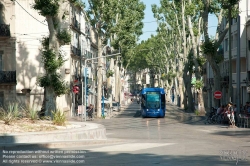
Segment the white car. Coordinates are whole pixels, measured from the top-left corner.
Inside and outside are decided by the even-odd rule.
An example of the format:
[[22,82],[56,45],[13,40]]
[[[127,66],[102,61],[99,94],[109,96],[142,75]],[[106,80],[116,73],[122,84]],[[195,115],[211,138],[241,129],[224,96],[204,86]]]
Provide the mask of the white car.
[[120,111],[120,106],[119,102],[112,102],[112,110],[114,111],[118,111],[116,112]]

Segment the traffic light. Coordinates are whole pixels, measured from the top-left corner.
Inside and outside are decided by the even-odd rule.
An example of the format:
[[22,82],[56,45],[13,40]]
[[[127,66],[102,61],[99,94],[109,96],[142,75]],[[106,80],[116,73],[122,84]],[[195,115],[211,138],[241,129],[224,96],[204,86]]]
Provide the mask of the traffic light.
[[76,84],[74,87],[73,85],[73,93],[75,94],[79,93],[79,88]]

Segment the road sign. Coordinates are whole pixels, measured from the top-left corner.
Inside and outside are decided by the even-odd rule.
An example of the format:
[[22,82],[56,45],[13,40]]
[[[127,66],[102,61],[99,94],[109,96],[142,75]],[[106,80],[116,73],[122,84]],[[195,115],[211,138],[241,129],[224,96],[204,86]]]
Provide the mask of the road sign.
[[214,94],[214,98],[217,99],[221,99],[222,95],[222,92],[220,91],[215,91]]

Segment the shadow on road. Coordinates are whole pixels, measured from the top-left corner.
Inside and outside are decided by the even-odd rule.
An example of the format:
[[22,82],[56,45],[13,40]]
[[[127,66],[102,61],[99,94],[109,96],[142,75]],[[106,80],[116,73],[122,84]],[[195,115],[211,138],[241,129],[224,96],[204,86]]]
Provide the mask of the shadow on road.
[[[105,151],[85,150],[85,148],[70,148],[70,150],[64,149],[55,149],[47,148],[41,145],[32,145],[12,147],[1,147],[1,166],[18,166],[22,165],[29,166],[46,166],[50,165],[59,166],[73,166],[77,165],[96,166],[153,166],[157,165],[164,166],[171,166],[175,165],[182,166],[209,166],[236,165],[236,163],[239,165],[249,165],[249,158],[239,158],[239,156],[232,156],[230,158],[224,154],[220,153],[211,155],[200,155],[202,154],[192,155],[188,154],[182,155],[159,155],[152,153],[147,153],[143,152],[138,154],[138,152],[132,150],[122,152],[109,150]],[[162,151],[163,150],[168,147],[162,147]],[[121,148],[120,151],[124,151]],[[33,162],[39,162],[37,163],[31,163]],[[27,163],[20,163],[25,162]]]

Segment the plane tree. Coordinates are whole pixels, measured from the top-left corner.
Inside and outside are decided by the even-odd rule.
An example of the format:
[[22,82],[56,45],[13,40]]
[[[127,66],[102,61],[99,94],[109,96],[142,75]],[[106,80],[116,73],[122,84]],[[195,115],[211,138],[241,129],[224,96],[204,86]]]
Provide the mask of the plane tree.
[[44,38],[42,42],[43,46],[42,55],[42,61],[44,65],[45,73],[44,75],[38,78],[38,84],[44,88],[44,100],[43,104],[46,114],[49,115],[51,111],[56,111],[57,107],[56,106],[56,100],[57,96],[59,96],[68,92],[68,87],[61,77],[61,75],[58,71],[65,61],[61,52],[60,51],[60,46],[70,43],[71,37],[66,27],[62,26],[63,22],[67,15],[70,4],[76,5],[81,8],[84,8],[84,4],[77,0],[67,0],[69,1],[61,0],[35,0],[32,7],[39,12],[39,14],[45,17],[48,25],[49,36]]
[[[223,41],[227,33],[231,33],[230,27],[231,23],[231,18],[235,18],[236,17],[238,13],[238,9],[237,5],[239,1],[240,0],[216,0],[212,1],[208,0],[203,0],[203,2],[204,6],[202,10],[203,12],[202,16],[203,20],[204,42],[202,46],[202,49],[205,56],[211,67],[213,72],[214,80],[213,92],[217,90],[221,91],[221,73],[219,65],[223,60],[223,54],[221,54],[220,48]],[[210,13],[215,15],[218,19],[218,23],[216,33],[214,38],[213,39],[209,37],[208,28],[208,17]],[[229,35],[229,45],[228,43],[229,49],[229,73],[230,75],[231,65],[230,57],[231,55],[231,35]],[[224,28],[222,26],[223,17],[227,18],[228,22]],[[232,97],[231,91],[233,89],[229,87],[229,98]],[[214,102],[216,106],[219,106],[219,100],[215,100]],[[232,85],[232,84],[230,76],[229,77],[229,86]]]
[[[103,55],[102,49],[109,43],[116,49],[120,49],[122,51],[121,55],[123,56],[124,63],[126,63],[128,49],[135,46],[136,41],[138,40],[138,35],[142,34],[142,20],[144,17],[144,13],[145,5],[139,0],[122,0],[124,1],[118,0],[88,0],[89,6],[86,13],[87,13],[88,19],[90,23],[94,28],[95,33],[97,34],[98,52],[98,57],[100,57]],[[101,105],[102,83],[101,70],[98,70],[97,77],[98,86],[97,87],[97,117],[101,117]],[[102,66],[102,59],[100,58],[98,60],[98,66]]]
[[[152,10],[157,21],[162,23],[158,25],[165,25],[163,26],[159,26],[159,34],[165,42],[171,41],[170,47],[166,45],[166,50],[169,50],[169,54],[173,54],[175,56],[175,60],[179,63],[175,66],[179,68],[176,71],[177,80],[175,82],[177,92],[180,97],[180,105],[183,109],[184,106],[187,110],[193,110],[193,101],[191,91],[191,77],[189,77],[190,73],[188,69],[190,67],[185,68],[185,65],[189,66],[189,60],[192,60],[187,58],[190,50],[189,46],[191,42],[187,42],[188,38],[190,38],[190,34],[186,25],[187,23],[186,21],[187,19],[185,11],[186,11],[186,1],[177,1],[161,0],[160,3],[161,5],[158,7],[155,5],[152,6]],[[171,36],[164,36],[167,32],[171,32]],[[186,97],[188,95],[188,103]]]

